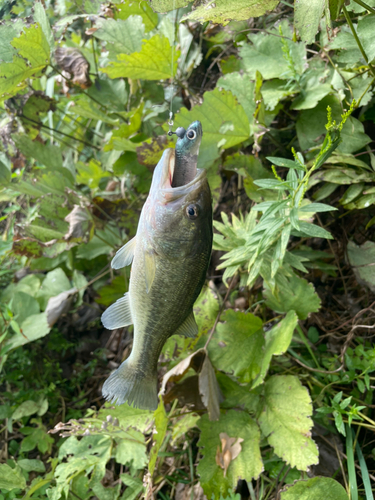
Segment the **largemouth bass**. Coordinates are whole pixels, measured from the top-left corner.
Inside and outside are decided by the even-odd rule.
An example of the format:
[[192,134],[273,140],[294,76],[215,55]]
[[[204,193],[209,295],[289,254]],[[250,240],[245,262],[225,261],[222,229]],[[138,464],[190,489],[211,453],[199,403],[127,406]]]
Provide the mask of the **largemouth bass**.
[[[129,292],[106,310],[102,317],[103,325],[110,330],[134,324],[134,340],[131,354],[106,381],[103,386],[103,395],[107,400],[119,404],[126,402],[142,409],[154,410],[158,407],[157,384],[157,362],[164,343],[172,334],[180,334],[193,338],[198,332],[192,309],[204,283],[212,246],[212,201],[205,170],[196,170],[196,158],[192,164],[188,154],[186,163],[176,162],[175,150],[167,148],[155,169],[149,194],[141,213],[136,236],[117,252],[111,266],[116,269],[132,264]],[[181,140],[186,140],[186,154],[190,149],[196,157],[203,132],[200,122],[194,122]],[[194,178],[185,184],[172,187],[176,167],[189,170],[186,179],[191,176],[191,171],[195,172]],[[195,135],[191,140],[187,134],[190,129],[194,129]],[[184,143],[180,142],[177,149],[184,150]]]

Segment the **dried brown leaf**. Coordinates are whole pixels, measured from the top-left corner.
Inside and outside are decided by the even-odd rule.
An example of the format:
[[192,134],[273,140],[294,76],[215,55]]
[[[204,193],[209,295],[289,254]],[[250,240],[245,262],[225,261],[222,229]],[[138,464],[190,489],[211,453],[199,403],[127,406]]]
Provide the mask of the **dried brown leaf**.
[[[92,85],[89,75],[90,64],[78,49],[58,47],[55,52],[55,58],[58,65],[63,71],[64,77],[66,73],[72,84],[79,85],[82,89],[86,89]],[[69,85],[69,82],[65,82]]]
[[208,411],[209,418],[211,421],[220,419],[220,402],[223,398],[217,381],[215,372],[209,358],[206,354],[202,367],[201,371],[199,375],[199,391],[202,397],[203,404],[204,404]]
[[79,205],[74,205],[73,210],[66,216],[64,220],[69,223],[69,231],[65,234],[64,239],[68,241],[74,239],[86,239],[87,242],[90,238],[90,234],[94,226],[93,220],[89,211],[86,207],[82,207]]
[[47,315],[47,321],[49,326],[52,327],[56,322],[62,314],[68,312],[74,295],[77,291],[76,287],[69,290],[64,292],[63,292],[56,296],[52,297],[48,300],[47,307],[45,311]]
[[236,438],[230,437],[225,433],[220,433],[221,449],[220,451],[220,446],[217,447],[217,451],[215,459],[217,464],[224,470],[224,477],[226,477],[227,471],[230,464],[234,459],[238,456],[242,449],[241,444],[244,440],[241,438]]

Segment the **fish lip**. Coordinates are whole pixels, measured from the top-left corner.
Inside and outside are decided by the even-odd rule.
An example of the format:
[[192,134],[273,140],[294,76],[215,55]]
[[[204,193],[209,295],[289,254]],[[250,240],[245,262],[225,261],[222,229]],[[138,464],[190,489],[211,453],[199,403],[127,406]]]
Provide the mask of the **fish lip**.
[[[200,184],[206,177],[206,169],[197,169],[197,173],[195,177],[188,183],[184,185],[176,187],[171,187],[171,183],[168,181],[168,185],[161,189],[161,194],[164,199],[168,201],[173,201],[178,199],[184,196],[190,192],[195,186]],[[173,177],[173,171],[172,173],[172,179]]]

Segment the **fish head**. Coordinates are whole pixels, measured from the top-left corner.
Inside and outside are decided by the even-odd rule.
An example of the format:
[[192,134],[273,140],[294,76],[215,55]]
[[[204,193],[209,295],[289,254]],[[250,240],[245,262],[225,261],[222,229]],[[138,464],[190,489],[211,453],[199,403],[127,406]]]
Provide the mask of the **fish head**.
[[176,130],[176,134],[178,138],[175,149],[177,157],[195,157],[195,160],[197,160],[199,149],[203,134],[201,122],[199,121],[194,121],[186,130],[182,127],[180,127]]
[[187,168],[195,168],[195,176],[191,181],[184,185],[176,187],[172,187],[175,164],[175,151],[167,148],[155,169],[148,199],[144,207],[143,214],[146,224],[146,231],[148,235],[149,241],[157,254],[167,255],[171,257],[185,257],[189,255],[193,256],[203,246],[208,247],[211,252],[212,240],[212,200],[205,169],[196,169],[196,165]]

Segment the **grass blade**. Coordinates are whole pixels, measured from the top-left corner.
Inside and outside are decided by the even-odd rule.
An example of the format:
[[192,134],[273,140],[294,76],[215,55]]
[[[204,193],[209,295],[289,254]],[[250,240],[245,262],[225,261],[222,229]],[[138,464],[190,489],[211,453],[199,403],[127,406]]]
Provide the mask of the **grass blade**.
[[357,440],[356,447],[356,451],[361,469],[363,483],[364,485],[366,496],[366,500],[374,500],[370,479],[366,462],[363,455],[360,447],[358,442]]
[[353,440],[352,430],[347,424],[346,429],[346,444],[347,464],[349,480],[349,488],[350,500],[358,500],[358,492],[356,476],[354,459]]

